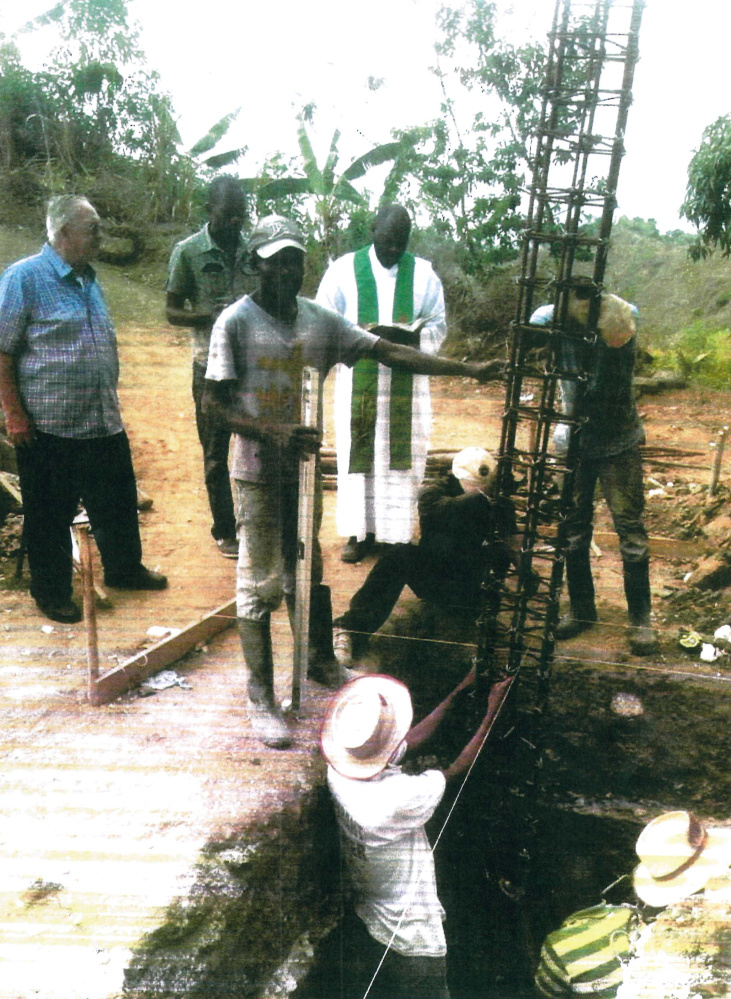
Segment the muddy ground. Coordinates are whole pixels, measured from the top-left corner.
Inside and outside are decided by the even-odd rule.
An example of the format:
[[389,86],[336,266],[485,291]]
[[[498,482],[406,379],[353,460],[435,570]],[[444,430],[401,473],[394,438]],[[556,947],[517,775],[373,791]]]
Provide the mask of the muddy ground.
[[[226,632],[179,664],[184,684],[144,698],[133,691],[107,707],[93,708],[86,702],[86,647],[83,627],[51,624],[37,610],[27,591],[28,578],[13,580],[14,560],[6,557],[0,617],[0,701],[3,719],[0,854],[2,885],[0,998],[105,999],[118,993],[131,948],[146,928],[157,926],[160,907],[186,889],[185,881],[206,842],[229,839],[254,814],[264,833],[280,808],[289,806],[322,769],[315,748],[317,726],[328,692],[308,683],[292,751],[266,754],[248,736],[239,653],[233,631]],[[160,594],[111,593],[113,606],[97,611],[102,670],[144,648],[150,626],[180,628],[233,596],[235,564],[219,555],[212,541],[189,389],[190,365],[186,338],[164,327],[121,329],[122,401],[140,487],[154,498],[153,508],[141,515],[145,562],[169,575],[170,589]],[[691,390],[642,400],[648,442],[702,452],[692,468],[648,465],[648,488],[662,491],[648,498],[648,527],[655,538],[652,571],[656,624],[661,636],[660,653],[648,663],[627,653],[621,567],[603,503],[597,518],[599,549],[594,558],[601,623],[593,631],[557,648],[557,669],[565,663],[700,679],[727,699],[731,677],[728,655],[706,665],[678,644],[679,633],[695,628],[709,638],[717,626],[731,622],[730,591],[691,591],[684,580],[703,554],[727,540],[725,469],[716,505],[707,501],[711,441],[728,416],[728,395]],[[501,389],[460,380],[433,379],[435,421],[431,446],[455,450],[472,442],[497,447],[502,409]],[[342,611],[371,564],[343,565],[334,526],[334,492],[327,492],[321,538],[335,613]],[[274,622],[278,694],[288,695],[290,639],[285,614],[278,613]],[[475,636],[464,635],[465,659]],[[334,444],[332,428],[326,425],[326,444]]]

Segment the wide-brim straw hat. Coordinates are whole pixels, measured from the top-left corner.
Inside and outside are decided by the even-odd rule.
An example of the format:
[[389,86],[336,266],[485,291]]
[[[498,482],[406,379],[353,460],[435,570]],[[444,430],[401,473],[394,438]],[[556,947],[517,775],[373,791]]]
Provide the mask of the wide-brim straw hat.
[[330,701],[321,727],[320,742],[323,754],[332,767],[343,776],[358,779],[369,779],[384,769],[410,729],[413,717],[413,709],[409,690],[404,684],[392,677],[378,674],[356,677],[343,686]]
[[647,825],[637,841],[636,851],[641,862],[634,874],[634,885],[637,895],[647,904],[658,907],[674,903],[704,888],[709,880],[724,873],[731,862],[731,829],[707,829],[697,817],[686,811],[673,811],[662,814]]

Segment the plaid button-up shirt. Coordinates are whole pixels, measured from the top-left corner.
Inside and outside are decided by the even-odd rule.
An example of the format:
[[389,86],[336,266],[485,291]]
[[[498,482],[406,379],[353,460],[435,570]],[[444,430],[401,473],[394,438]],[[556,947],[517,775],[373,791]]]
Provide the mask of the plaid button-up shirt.
[[46,243],[40,253],[12,264],[0,278],[0,351],[15,357],[18,387],[23,404],[38,430],[63,437],[84,438],[101,437],[121,432],[123,428],[117,394],[119,367],[115,332],[93,270],[88,265],[82,278]]

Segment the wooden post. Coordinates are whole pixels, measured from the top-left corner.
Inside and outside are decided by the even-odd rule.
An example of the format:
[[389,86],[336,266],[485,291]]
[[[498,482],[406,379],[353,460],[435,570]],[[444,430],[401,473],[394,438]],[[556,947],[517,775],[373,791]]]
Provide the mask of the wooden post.
[[715,453],[711,473],[711,478],[708,491],[709,496],[714,496],[718,483],[720,473],[721,463],[727,435],[729,427],[725,426],[717,432],[717,439],[715,443]]
[[92,557],[89,533],[91,525],[86,521],[77,524],[80,542],[80,564],[83,594],[83,607],[87,644],[88,676],[88,699],[94,705],[99,704],[96,685],[99,675],[98,644],[97,637],[95,598]]
[[[300,706],[302,676],[306,676],[309,648],[310,598],[314,536],[314,521],[317,455],[313,454],[301,458],[299,477],[298,536],[294,625],[294,645],[291,704],[294,711]],[[319,426],[319,371],[310,367],[304,367],[302,377],[301,422],[307,426]]]

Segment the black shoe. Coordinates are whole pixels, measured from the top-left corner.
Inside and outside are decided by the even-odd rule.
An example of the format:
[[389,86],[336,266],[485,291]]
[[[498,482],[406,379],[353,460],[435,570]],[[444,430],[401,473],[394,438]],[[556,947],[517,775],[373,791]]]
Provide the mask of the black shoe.
[[57,622],[71,624],[79,622],[82,618],[82,613],[79,607],[70,599],[59,601],[48,600],[48,601],[36,599],[36,603],[39,610],[47,617]]
[[230,538],[221,538],[216,540],[216,544],[220,554],[226,558],[237,559],[239,552],[239,546],[236,537]]
[[356,536],[350,536],[341,553],[341,559],[344,563],[353,564],[358,563],[363,558],[364,554],[361,543],[358,542]]
[[362,542],[358,542],[356,536],[351,536],[344,547],[341,554],[341,561],[348,563],[358,563],[365,557],[373,553],[376,549],[375,534],[368,532]]
[[581,616],[570,611],[561,617],[555,629],[555,636],[556,640],[560,641],[569,639],[593,627],[597,619],[596,612],[587,611]]
[[104,581],[106,586],[123,589],[140,590],[162,590],[167,587],[168,581],[165,575],[148,569],[140,563],[135,569],[127,572],[105,573]]

